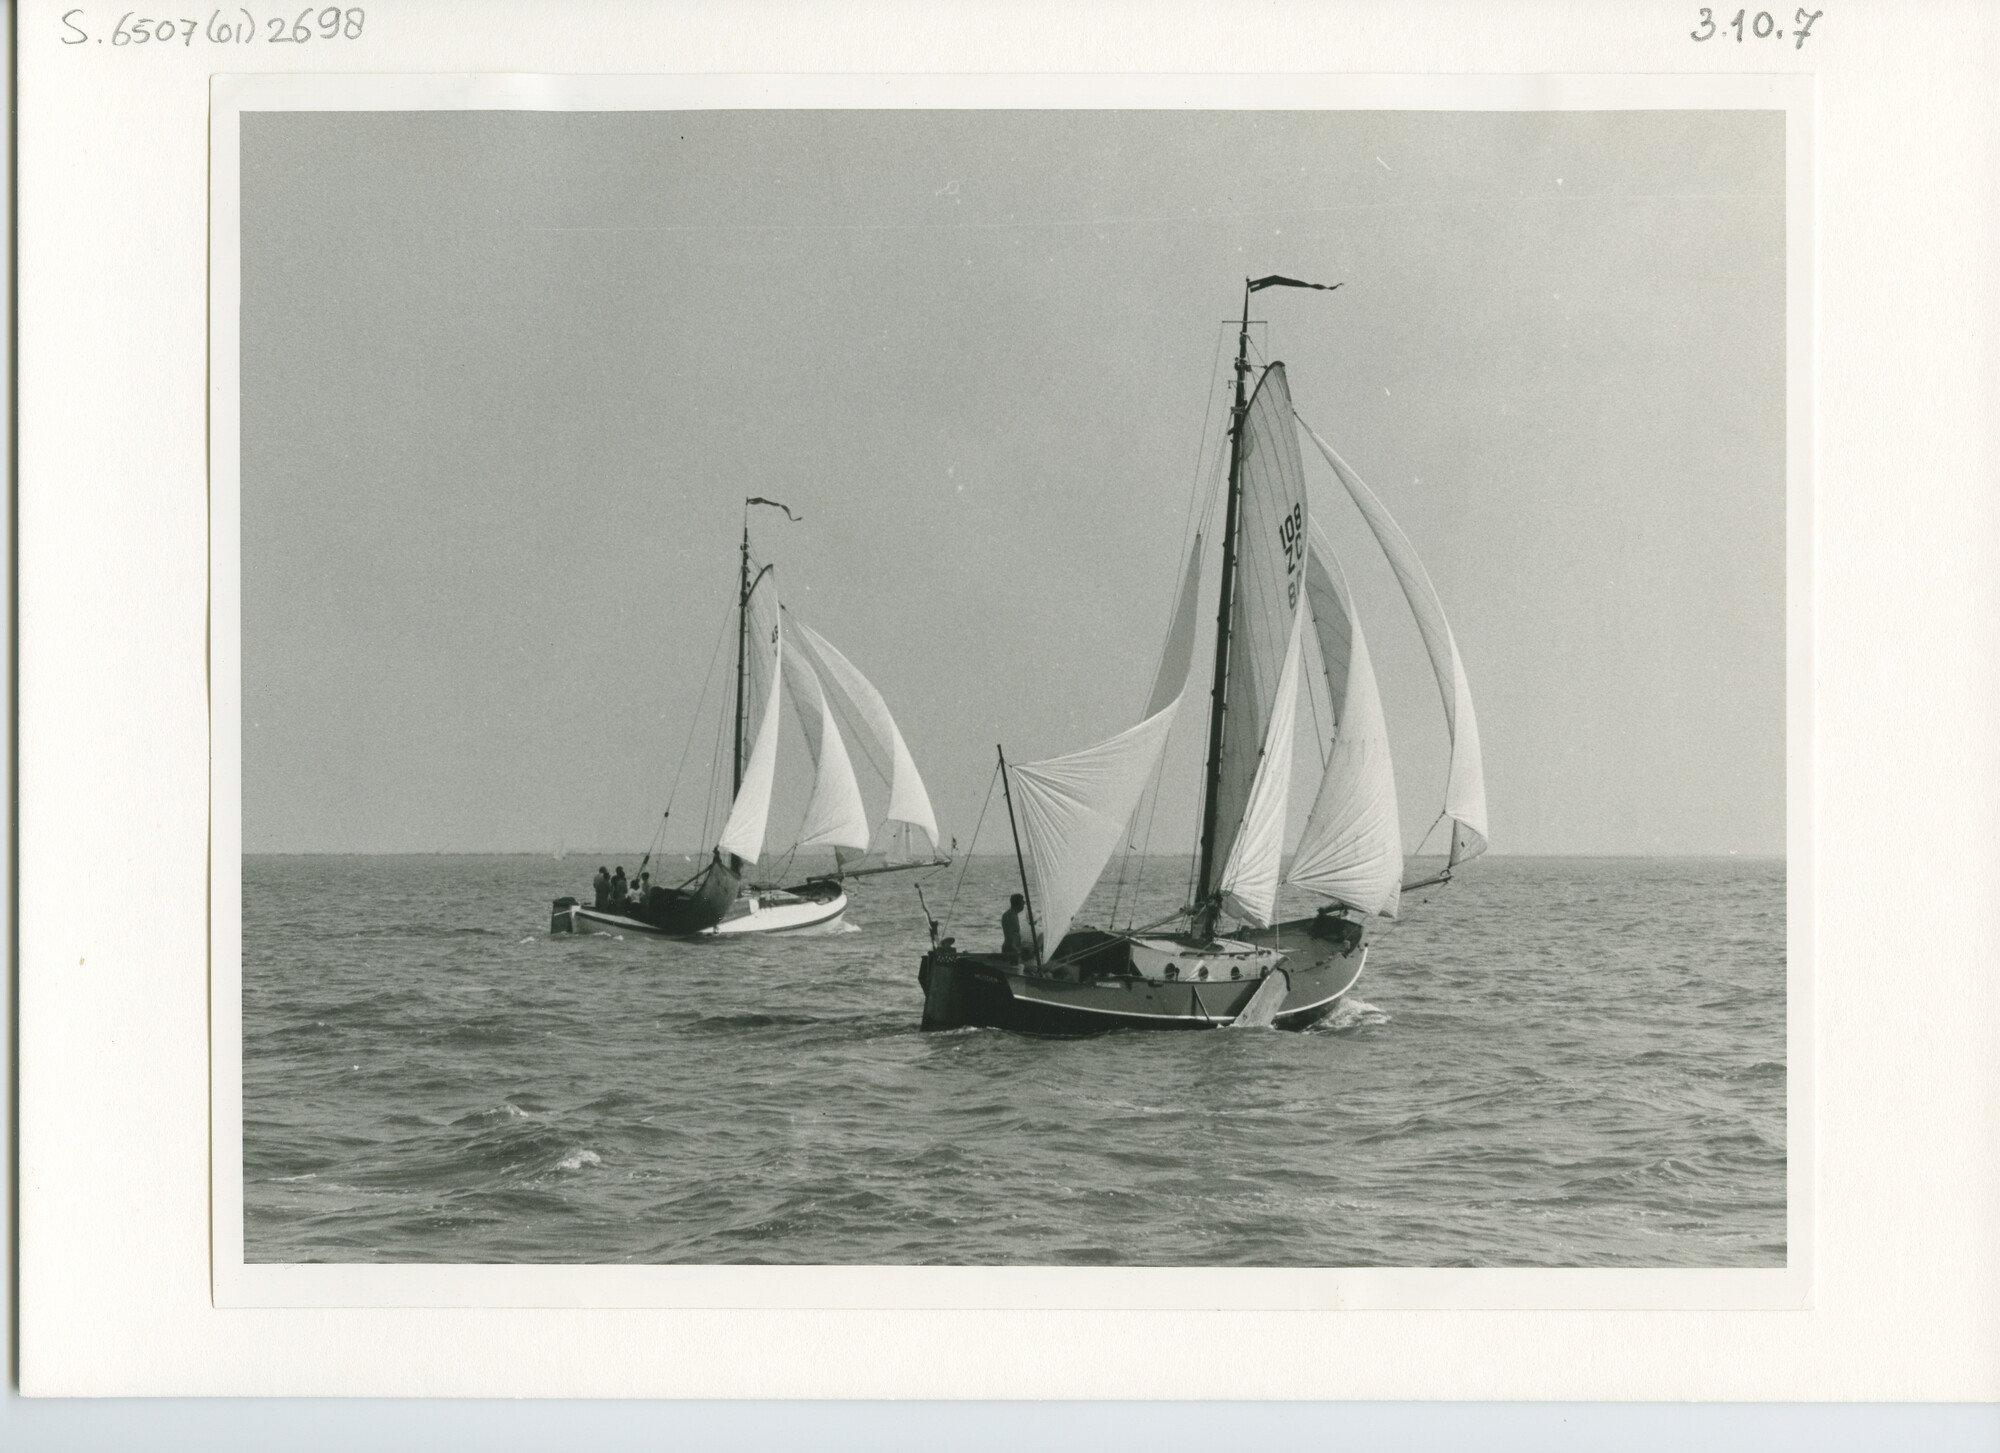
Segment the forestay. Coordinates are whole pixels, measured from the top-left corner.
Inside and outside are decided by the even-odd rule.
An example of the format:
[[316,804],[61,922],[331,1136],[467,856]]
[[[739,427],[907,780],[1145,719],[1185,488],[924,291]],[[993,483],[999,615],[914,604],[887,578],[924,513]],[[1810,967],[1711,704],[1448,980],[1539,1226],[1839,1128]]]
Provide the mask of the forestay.
[[924,852],[934,851],[938,833],[930,800],[910,752],[880,693],[841,652],[809,628],[793,620],[790,636],[811,654],[823,680],[844,699],[880,754],[878,762],[886,762],[891,794],[886,820],[922,831],[926,840]]
[[1185,691],[1195,644],[1201,541],[1197,538],[1189,558],[1144,720],[1124,733],[1079,752],[1038,762],[1010,766],[1009,776],[1038,928],[1050,950],[1057,948],[1118,845],[1160,758]]
[[803,651],[793,650],[783,655],[783,675],[816,769],[813,791],[800,829],[799,848],[829,846],[858,853],[866,851],[870,838],[870,825],[854,771],[829,702]]
[[1330,465],[1367,522],[1389,562],[1413,612],[1431,660],[1443,702],[1452,753],[1443,810],[1453,821],[1449,863],[1454,866],[1477,856],[1487,848],[1487,822],[1482,760],[1476,718],[1460,656],[1436,591],[1407,536],[1379,500],[1329,444],[1301,419],[1300,423]]
[[1216,812],[1215,862],[1229,862],[1253,792],[1275,707],[1281,704],[1278,686],[1303,590],[1308,501],[1284,365],[1275,363],[1266,369],[1246,410],[1239,447],[1237,565],[1230,619],[1230,640]]
[[1317,523],[1310,530],[1311,551],[1307,569],[1307,599],[1335,721],[1335,735],[1313,805],[1285,881],[1364,912],[1394,917],[1398,906],[1403,865],[1398,811],[1388,735],[1366,641],[1337,561]]

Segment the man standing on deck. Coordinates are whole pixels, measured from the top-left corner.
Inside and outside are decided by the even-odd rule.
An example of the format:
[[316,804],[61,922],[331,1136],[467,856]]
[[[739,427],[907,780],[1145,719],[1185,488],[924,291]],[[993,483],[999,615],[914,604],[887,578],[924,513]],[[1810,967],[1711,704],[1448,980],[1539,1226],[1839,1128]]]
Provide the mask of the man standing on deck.
[[595,896],[595,907],[601,911],[610,908],[611,879],[607,869],[601,864],[593,881]]
[[611,904],[613,908],[622,909],[627,906],[628,892],[627,881],[623,866],[619,865],[613,875],[610,885]]
[[1011,896],[1009,909],[1003,913],[1001,920],[1003,935],[1003,955],[1011,962],[1018,963],[1024,958],[1026,941],[1022,929],[1021,919],[1026,900],[1022,894],[1017,893]]

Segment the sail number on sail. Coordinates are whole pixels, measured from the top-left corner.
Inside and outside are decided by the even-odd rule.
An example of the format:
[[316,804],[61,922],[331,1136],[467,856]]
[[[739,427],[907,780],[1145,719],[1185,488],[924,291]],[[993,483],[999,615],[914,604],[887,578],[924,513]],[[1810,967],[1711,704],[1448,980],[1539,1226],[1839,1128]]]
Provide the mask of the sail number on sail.
[[1286,557],[1288,595],[1288,606],[1296,608],[1306,551],[1303,509],[1302,504],[1294,503],[1289,513],[1281,520],[1278,532]]

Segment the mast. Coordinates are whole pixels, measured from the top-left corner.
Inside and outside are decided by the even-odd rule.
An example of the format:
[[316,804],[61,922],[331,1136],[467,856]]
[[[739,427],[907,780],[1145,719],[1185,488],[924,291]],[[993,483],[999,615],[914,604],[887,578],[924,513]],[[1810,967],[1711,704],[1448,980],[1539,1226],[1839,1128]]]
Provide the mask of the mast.
[[1022,885],[1022,894],[1028,913],[1031,946],[1037,968],[1042,965],[1042,949],[1025,868],[1025,863],[1012,804],[1003,747],[996,745],[1003,787]]
[[738,651],[736,668],[733,749],[732,800],[740,790],[743,776],[743,755],[747,651],[747,609],[750,593],[747,514],[748,507],[746,503],[740,558]]
[[1247,412],[1246,379],[1250,366],[1247,359],[1248,316],[1251,288],[1247,278],[1235,370],[1227,489],[1207,758],[1205,770],[1199,864],[1192,929],[1197,938],[1212,934],[1217,907],[1212,901],[1216,877],[1215,852],[1225,718],[1239,507],[1242,433]]

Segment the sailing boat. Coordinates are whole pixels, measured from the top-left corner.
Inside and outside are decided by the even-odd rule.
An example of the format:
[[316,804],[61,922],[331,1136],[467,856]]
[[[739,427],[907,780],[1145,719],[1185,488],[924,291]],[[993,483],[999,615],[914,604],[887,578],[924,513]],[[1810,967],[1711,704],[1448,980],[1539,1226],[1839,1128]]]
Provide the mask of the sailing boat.
[[[1275,276],[1246,281],[1235,371],[1207,741],[1192,902],[1160,923],[1116,933],[1076,926],[1077,916],[1131,822],[1189,691],[1199,610],[1202,540],[1190,552],[1146,712],[1136,726],[1082,751],[1030,764],[999,763],[1029,926],[1012,953],[963,952],[936,925],[920,970],[924,1028],[987,1026],[1056,1035],[1116,1028],[1306,1027],[1331,1015],[1364,972],[1369,920],[1395,917],[1404,890],[1441,883],[1488,846],[1478,731],[1463,667],[1436,592],[1406,535],[1347,463],[1294,413],[1284,364],[1256,368],[1249,359],[1249,297],[1266,287],[1339,288]],[[1370,528],[1412,608],[1440,687],[1452,752],[1442,816],[1451,819],[1450,857],[1440,872],[1407,886],[1390,749],[1366,641],[1340,566],[1309,508],[1299,432],[1311,439]],[[1321,673],[1335,726],[1310,813],[1287,868],[1283,856],[1298,696],[1306,671]],[[1278,890],[1287,885],[1325,901],[1311,916],[1280,919]]]
[[[748,518],[750,506],[767,505],[792,513],[774,500],[746,499],[736,609],[737,640],[730,810],[704,868],[676,887],[649,885],[636,895],[586,906],[573,896],[555,899],[550,932],[628,934],[708,939],[762,933],[840,932],[848,903],[843,883],[847,878],[949,864],[935,849],[938,833],[928,795],[904,738],[880,693],[845,655],[775,601],[769,563],[752,572]],[[750,872],[764,856],[781,732],[782,700],[790,695],[816,772],[795,849],[826,847],[835,854],[835,870],[789,887],[751,881]],[[867,864],[873,833],[834,703],[844,707],[868,756],[890,783],[885,825],[891,845],[888,862]],[[655,848],[664,835],[670,805],[655,836]],[[655,851],[649,848],[638,869],[644,875]]]

